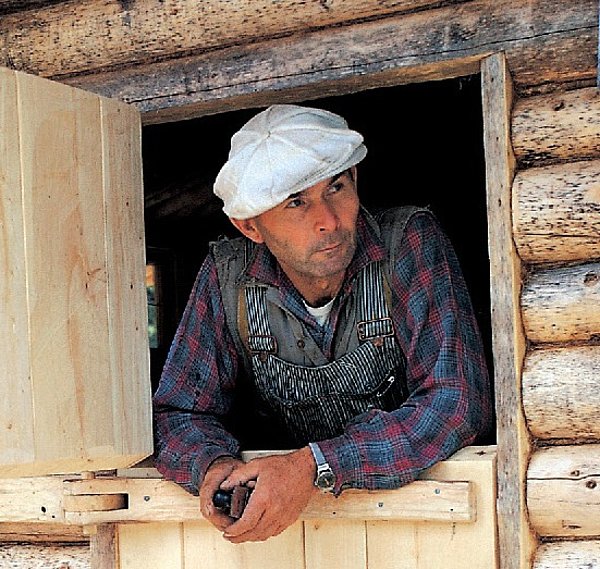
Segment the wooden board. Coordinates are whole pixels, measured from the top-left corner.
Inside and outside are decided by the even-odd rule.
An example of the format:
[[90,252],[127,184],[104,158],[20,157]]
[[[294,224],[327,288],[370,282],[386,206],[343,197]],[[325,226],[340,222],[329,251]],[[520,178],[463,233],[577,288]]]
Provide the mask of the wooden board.
[[140,156],[140,120],[136,111],[116,102],[104,101],[98,96],[29,75],[0,70],[0,119],[0,159],[1,163],[0,226],[2,233],[0,291],[5,312],[0,325],[0,355],[3,365],[0,387],[0,477],[109,469],[132,464],[152,453],[152,441],[144,269],[143,208]]
[[496,469],[487,459],[485,452],[478,461],[464,460],[457,460],[450,464],[443,462],[434,467],[428,475],[439,477],[469,478],[473,481],[477,505],[477,522],[473,524],[446,524],[422,521],[410,524],[387,521],[374,521],[366,523],[367,539],[368,567],[375,567],[379,569],[429,569],[433,567],[469,567],[473,569],[486,569],[492,567],[500,567],[499,560],[495,504],[497,498],[495,485],[486,482]]
[[118,529],[116,525],[112,524],[105,524],[107,525],[93,526],[90,530],[90,563],[91,569],[118,569],[119,562],[118,555]]
[[[143,478],[108,479],[110,494],[72,494],[73,489],[100,490],[102,486],[85,487],[87,483],[103,481],[80,479],[82,486],[59,476],[9,480],[0,480],[0,528],[33,527],[80,528],[84,522],[91,533],[91,553],[95,569],[146,569],[149,558],[168,569],[201,565],[205,569],[262,568],[268,560],[279,563],[283,558],[291,569],[320,566],[328,559],[337,567],[367,567],[371,569],[405,567],[428,569],[447,557],[453,559],[456,565],[447,565],[448,569],[463,568],[467,554],[473,568],[494,569],[497,565],[496,523],[495,504],[496,447],[468,447],[423,473],[421,483],[440,488],[444,484],[467,484],[472,493],[470,500],[474,509],[471,521],[406,519],[405,511],[413,508],[409,499],[410,489],[361,493],[378,503],[397,503],[396,510],[369,521],[355,517],[362,510],[364,501],[358,492],[344,493],[345,507],[335,506],[341,499],[317,495],[299,521],[278,537],[261,544],[231,545],[209,524],[199,516],[198,499],[188,494],[175,484],[147,477],[147,469]],[[100,511],[118,495],[127,496],[118,508],[131,507],[135,513],[138,502],[150,504],[144,523],[135,523],[135,516],[116,526],[112,522],[128,519],[122,510]],[[66,509],[73,504],[96,509],[87,511],[88,517],[75,519]],[[162,497],[151,489],[156,482],[164,482],[165,492]],[[334,509],[325,514],[321,497],[334,503]],[[135,493],[127,494],[132,483],[140,488]],[[325,547],[333,539],[337,545]],[[393,546],[384,545],[391,537]],[[67,499],[82,499],[75,503]]]
[[[36,462],[60,469],[63,457],[68,458],[91,445],[100,449],[110,446],[110,429],[101,430],[104,422],[113,423],[111,393],[106,391],[106,383],[97,380],[106,375],[105,362],[109,360],[108,327],[106,284],[108,278],[103,236],[105,232],[102,181],[102,158],[97,149],[101,139],[100,104],[98,99],[78,90],[65,91],[64,86],[27,75],[18,75],[22,146],[24,218],[28,282],[27,297],[29,310],[32,390],[37,428],[34,443]],[[87,422],[90,417],[97,421],[96,425]],[[95,379],[85,383],[85,376]],[[26,378],[13,378],[22,382]]]
[[[339,569],[429,569],[442,566],[448,569],[463,569],[467,564],[474,569],[493,569],[498,567],[496,532],[495,448],[491,447],[468,447],[423,474],[424,479],[466,481],[474,488],[477,510],[476,520],[471,523],[412,521],[393,520],[381,521],[367,521],[353,518],[351,504],[344,510],[338,509],[335,519],[316,519],[309,511],[315,508],[311,502],[302,519],[280,535],[263,543],[248,543],[234,546],[224,540],[216,529],[204,521],[177,523],[119,524],[118,542],[121,561],[120,569],[147,569],[147,558],[158,559],[164,569],[177,569],[200,566],[204,569],[253,569],[284,566],[293,569],[318,569],[322,567],[333,567]],[[396,491],[379,491],[379,499],[384,500]],[[356,494],[351,494],[350,499],[356,498]]]
[[263,543],[249,543],[242,545],[234,545],[224,540],[218,531],[208,524],[191,522],[183,524],[183,549],[182,556],[185,567],[195,567],[201,560],[202,567],[208,569],[249,569],[255,567],[267,568],[271,565],[276,566],[285,565],[286,569],[305,569],[304,560],[304,525],[299,522],[290,527],[282,534]]
[[345,569],[364,569],[369,566],[367,551],[366,526],[365,521],[351,520],[340,520],[332,521],[318,520],[305,524],[305,560],[307,569],[319,569],[323,567],[337,567]]
[[[81,480],[65,481],[61,504],[64,515],[61,519],[68,523],[85,525],[121,521],[193,521],[202,519],[196,498],[172,482],[162,480],[144,479],[98,478],[94,480]],[[442,480],[421,480],[394,491],[370,491],[348,490],[339,498],[326,494],[316,496],[302,515],[302,519],[335,519],[339,518],[368,520],[387,519],[440,521],[463,523],[472,523],[476,517],[475,490],[468,481],[446,481]],[[14,490],[6,489],[12,494]]]
[[118,530],[118,551],[119,569],[148,569],[150,561],[152,566],[164,569],[184,569],[182,554],[182,543],[183,529],[181,524],[150,523],[141,525],[119,525]]
[[512,101],[512,84],[504,56],[498,54],[486,60],[482,68],[484,136],[488,214],[488,240],[490,253],[492,330],[498,454],[498,525],[500,553],[503,569],[528,569],[536,544],[527,520],[524,480],[530,449],[529,437],[521,403],[521,376],[525,347],[519,304],[522,264],[513,243],[510,197],[515,165],[510,139],[510,121]]
[[15,73],[0,68],[0,244],[0,297],[3,313],[0,323],[0,349],[11,357],[3,357],[0,369],[0,384],[2,391],[0,398],[0,431],[3,440],[0,446],[0,464],[20,462],[34,462],[34,436],[30,427],[33,423],[32,391],[21,383],[29,376],[30,355],[29,351],[28,308],[26,294],[25,246],[24,233],[22,184],[20,158],[17,83]]
[[145,280],[145,250],[144,203],[141,156],[141,128],[139,113],[133,108],[108,99],[101,99],[103,158],[104,195],[106,216],[106,256],[109,279],[107,293],[109,303],[108,340],[112,392],[110,400],[113,421],[115,450],[127,459],[122,464],[134,464],[141,460],[140,449],[145,449],[148,454],[152,453],[151,412],[151,394],[148,340],[147,299]]

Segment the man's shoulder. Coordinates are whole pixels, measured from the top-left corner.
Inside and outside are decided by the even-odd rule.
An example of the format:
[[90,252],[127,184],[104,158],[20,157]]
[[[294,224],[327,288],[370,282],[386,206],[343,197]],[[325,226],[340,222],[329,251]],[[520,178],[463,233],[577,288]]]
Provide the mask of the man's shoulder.
[[431,211],[426,207],[412,205],[394,206],[393,207],[378,209],[371,212],[372,218],[376,224],[379,236],[383,244],[388,250],[392,247],[398,247],[409,225],[414,225],[413,221],[428,224],[436,222]]
[[223,263],[239,257],[243,258],[246,252],[247,243],[247,239],[241,236],[232,238],[226,237],[221,237],[218,239],[209,243],[209,251],[217,264]]

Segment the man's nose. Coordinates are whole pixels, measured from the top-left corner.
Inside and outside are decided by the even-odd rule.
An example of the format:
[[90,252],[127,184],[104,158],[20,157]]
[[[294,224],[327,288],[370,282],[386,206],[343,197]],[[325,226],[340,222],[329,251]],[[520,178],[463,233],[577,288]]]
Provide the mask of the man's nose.
[[315,225],[318,232],[324,232],[335,231],[339,225],[339,217],[335,208],[325,200],[318,203],[315,207]]

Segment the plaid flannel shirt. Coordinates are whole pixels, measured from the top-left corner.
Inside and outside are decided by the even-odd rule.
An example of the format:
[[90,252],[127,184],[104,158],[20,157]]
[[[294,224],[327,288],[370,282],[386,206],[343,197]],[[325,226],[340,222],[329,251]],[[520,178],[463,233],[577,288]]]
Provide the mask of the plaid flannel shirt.
[[[339,437],[318,442],[336,477],[336,494],[348,487],[372,489],[398,487],[414,480],[418,473],[473,442],[489,428],[491,420],[491,399],[485,357],[469,296],[453,248],[432,215],[418,212],[408,223],[391,279],[393,320],[398,340],[405,355],[409,397],[399,409],[389,412],[373,409],[351,422]],[[168,356],[154,400],[156,443],[156,465],[163,475],[195,495],[210,463],[220,456],[239,456],[240,445],[221,425],[231,406],[241,359],[237,353],[226,322],[214,261],[209,254],[201,267]],[[351,290],[353,278],[366,263],[387,258],[379,239],[359,215],[357,249],[340,292],[341,300],[323,328],[307,313],[300,296],[264,245],[249,270],[250,275],[278,288],[283,305],[302,321],[325,353],[331,355],[337,316]]]

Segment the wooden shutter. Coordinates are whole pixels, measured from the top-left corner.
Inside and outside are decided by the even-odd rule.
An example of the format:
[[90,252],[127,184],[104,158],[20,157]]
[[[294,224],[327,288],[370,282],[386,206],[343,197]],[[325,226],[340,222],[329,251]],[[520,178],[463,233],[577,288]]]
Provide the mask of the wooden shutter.
[[145,281],[145,256],[141,162],[141,131],[139,113],[130,106],[44,79],[0,68],[0,477],[111,469],[133,464],[152,452],[149,367]]

